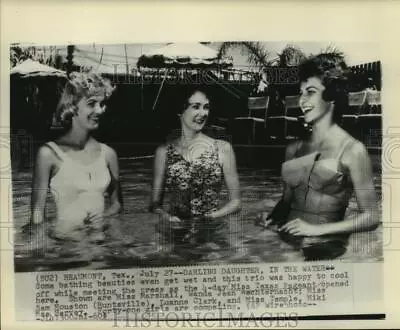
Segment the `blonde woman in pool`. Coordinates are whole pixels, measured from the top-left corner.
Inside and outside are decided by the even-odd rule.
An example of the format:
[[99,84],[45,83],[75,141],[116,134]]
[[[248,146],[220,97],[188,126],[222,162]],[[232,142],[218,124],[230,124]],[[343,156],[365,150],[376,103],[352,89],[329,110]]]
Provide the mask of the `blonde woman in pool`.
[[[79,240],[88,230],[96,232],[92,237],[97,240],[103,239],[104,217],[118,213],[121,208],[121,202],[119,186],[119,172],[117,155],[113,149],[106,145],[97,141],[91,134],[98,128],[100,118],[105,110],[104,101],[110,97],[113,89],[109,81],[93,73],[72,73],[67,83],[56,111],[57,120],[63,125],[64,132],[57,140],[46,143],[38,150],[33,178],[30,227],[36,229],[45,223],[45,210],[47,193],[50,188],[56,203],[57,218],[50,230],[51,236],[60,239]],[[105,195],[107,191],[110,198],[110,207],[105,211]]]

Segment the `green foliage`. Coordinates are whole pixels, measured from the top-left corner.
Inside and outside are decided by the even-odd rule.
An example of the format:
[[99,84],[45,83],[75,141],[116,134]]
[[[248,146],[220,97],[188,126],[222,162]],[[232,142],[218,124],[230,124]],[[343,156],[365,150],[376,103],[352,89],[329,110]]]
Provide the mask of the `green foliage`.
[[282,51],[279,55],[278,53],[279,61],[279,66],[283,67],[290,66],[296,66],[306,58],[306,56],[304,52],[298,47],[294,45],[290,44],[288,44]]
[[256,67],[260,69],[272,65],[274,61],[270,57],[271,54],[261,42],[223,42],[220,47],[218,51],[218,57],[220,58],[225,57],[229,49],[234,48],[240,48],[243,54],[248,54],[248,60],[247,58],[249,64]]
[[26,46],[22,46],[18,44],[14,44],[10,46],[10,67],[12,68],[26,60],[31,59],[38,62],[42,64],[48,65],[60,69],[62,65],[62,60],[60,56],[56,52],[54,47],[46,47]]

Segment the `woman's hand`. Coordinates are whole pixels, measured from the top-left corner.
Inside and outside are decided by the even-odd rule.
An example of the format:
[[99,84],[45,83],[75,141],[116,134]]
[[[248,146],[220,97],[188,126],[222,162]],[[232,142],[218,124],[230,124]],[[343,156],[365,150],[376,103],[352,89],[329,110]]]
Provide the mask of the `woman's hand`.
[[269,218],[268,219],[269,213],[267,212],[261,212],[263,213],[259,213],[257,216],[255,223],[256,226],[259,226],[263,228],[266,228],[272,223],[273,219]]
[[182,220],[179,217],[170,215],[168,212],[166,212],[164,211],[160,213],[156,212],[160,218],[161,223],[164,223],[164,225],[173,229],[176,229],[181,227]]
[[170,216],[169,214],[168,220],[169,222],[174,223],[181,223],[181,219],[179,217],[175,216]]
[[[290,205],[292,200],[293,194],[291,187],[288,185],[284,184],[282,197],[269,213],[264,211],[258,214],[254,225],[264,228],[270,227],[270,230],[277,231],[279,227],[286,219],[290,211]],[[292,160],[298,147],[298,143],[296,142],[288,145],[285,151],[285,161]],[[271,207],[269,198],[258,202],[251,206],[251,209],[259,211],[267,209]]]
[[242,210],[241,203],[240,188],[236,164],[236,160],[234,151],[230,143],[224,141],[218,140],[219,145],[218,150],[219,152],[218,156],[221,162],[225,183],[229,192],[229,202],[223,206],[219,209],[211,212],[205,215],[206,218],[212,220],[232,215]]
[[30,247],[29,249],[33,248],[36,249],[44,249],[46,245],[47,239],[47,232],[48,224],[44,222],[37,223],[37,224],[30,222],[28,222],[28,223],[21,227],[21,237],[24,241],[29,242]]
[[181,223],[182,221],[179,217],[175,216],[173,216],[161,208],[157,208],[154,212],[156,214],[160,217],[160,220],[174,224]]
[[117,201],[115,201],[107,210],[104,214],[105,217],[113,216],[117,214],[121,211],[121,204]]
[[104,213],[88,213],[87,217],[84,219],[84,223],[88,225],[94,225],[95,227],[99,225],[99,224],[103,224],[103,222],[105,215]]
[[116,214],[120,212],[123,205],[123,201],[119,176],[119,169],[118,158],[116,153],[113,149],[106,145],[104,145],[106,152],[106,157],[107,165],[109,169],[111,177],[111,182],[108,190],[111,204],[109,209],[103,214],[106,216],[111,216]]
[[316,225],[310,224],[303,220],[299,218],[297,218],[287,223],[280,228],[280,231],[285,231],[295,236],[318,236],[323,235],[322,229],[321,225]]

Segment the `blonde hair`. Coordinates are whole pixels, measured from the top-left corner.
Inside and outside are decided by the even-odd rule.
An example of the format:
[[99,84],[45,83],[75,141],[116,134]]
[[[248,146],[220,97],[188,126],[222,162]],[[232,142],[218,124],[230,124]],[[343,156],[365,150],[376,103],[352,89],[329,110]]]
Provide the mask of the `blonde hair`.
[[85,73],[72,72],[65,86],[61,97],[55,112],[55,121],[65,129],[69,129],[71,125],[73,116],[77,111],[77,105],[82,98],[89,98],[93,96],[103,96],[105,100],[110,97],[114,89],[109,80],[103,78],[99,75],[91,72]]

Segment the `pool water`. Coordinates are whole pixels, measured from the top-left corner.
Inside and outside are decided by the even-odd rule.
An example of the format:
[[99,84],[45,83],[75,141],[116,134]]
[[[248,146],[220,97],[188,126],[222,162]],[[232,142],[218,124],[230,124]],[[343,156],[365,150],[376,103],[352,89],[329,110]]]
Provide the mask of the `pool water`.
[[[124,211],[116,217],[107,220],[109,227],[103,240],[97,241],[88,233],[77,241],[62,241],[45,236],[33,239],[28,237],[21,232],[21,227],[29,221],[32,171],[17,172],[13,173],[13,208],[15,233],[14,238],[14,250],[15,270],[19,272],[30,271],[101,269],[198,264],[288,262],[303,261],[303,255],[281,240],[277,233],[254,226],[255,215],[237,217],[230,225],[234,233],[234,248],[227,251],[212,243],[208,243],[203,246],[184,249],[186,253],[181,254],[171,253],[162,248],[158,242],[155,226],[158,221],[158,217],[147,212],[151,192],[152,170],[152,158],[139,160],[135,159],[120,159],[121,180],[124,203]],[[282,188],[278,170],[264,169],[239,168],[239,173],[243,208],[262,198],[269,199],[269,212],[280,198]],[[353,234],[350,239],[347,252],[341,259],[348,262],[367,261],[379,261],[383,259],[382,244],[382,226],[379,226],[375,231]],[[48,206],[46,211],[49,225],[54,219],[54,204],[49,196]],[[352,198],[347,212],[355,212],[357,208],[356,201]],[[379,196],[381,192],[380,177],[376,174],[375,185]],[[227,200],[227,191],[223,189],[222,196],[223,200]]]

